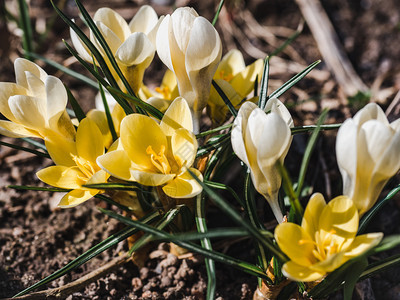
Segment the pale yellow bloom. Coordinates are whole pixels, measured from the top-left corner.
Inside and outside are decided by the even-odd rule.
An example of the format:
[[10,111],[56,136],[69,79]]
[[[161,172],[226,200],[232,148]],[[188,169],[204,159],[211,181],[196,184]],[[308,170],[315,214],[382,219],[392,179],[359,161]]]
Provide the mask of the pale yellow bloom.
[[204,18],[199,16],[195,10],[191,8],[185,7],[176,9],[172,15],[167,15],[161,23],[157,34],[156,41],[157,53],[164,64],[175,73],[178,85],[180,95],[187,100],[193,116],[195,133],[199,132],[199,120],[202,110],[206,106],[210,91],[211,81],[220,60],[222,52],[222,45],[218,33],[209,21]]
[[[246,67],[243,56],[239,50],[233,49],[226,54],[222,59],[215,73],[213,78],[221,89],[222,89],[236,109],[239,109],[240,105],[254,89],[254,83],[258,74],[258,80],[261,79],[263,67],[263,59],[258,59],[250,65]],[[225,121],[228,112],[228,108],[214,87],[212,85],[209,99],[208,100],[208,112],[214,124],[218,125]]]
[[[143,5],[139,10],[129,24],[117,13],[113,10],[109,8],[100,8],[94,15],[93,20],[102,34],[110,48],[122,72],[127,79],[135,93],[138,93],[141,86],[145,69],[150,65],[155,53],[155,36],[160,22],[162,18],[159,19],[154,9],[147,5]],[[90,52],[86,46],[71,28],[70,32],[72,41],[77,52],[88,62],[93,62]],[[104,51],[92,32],[90,32],[90,39],[103,56],[115,78],[119,79],[116,73],[108,59]]]
[[17,58],[14,64],[16,77],[16,83],[0,82],[0,113],[10,121],[0,120],[0,134],[12,137],[33,137],[44,138],[48,135],[53,135],[57,134],[63,136],[67,139],[73,139],[75,134],[75,130],[67,113],[66,108],[68,97],[64,86],[58,78],[48,75],[44,70],[34,63],[22,58]]
[[138,114],[131,114],[124,118],[121,124],[120,139],[118,144],[113,151],[99,157],[97,161],[100,167],[116,178],[128,181],[135,181],[143,185],[152,186],[162,186],[163,191],[169,196],[175,198],[190,198],[200,193],[203,189],[190,174],[188,168],[201,179],[202,175],[197,169],[191,168],[196,156],[198,144],[192,130],[192,118],[187,102],[182,98],[177,98],[170,106],[159,124],[150,117]]
[[372,233],[356,236],[359,223],[359,217],[357,209],[351,199],[345,196],[336,197],[327,204],[323,198],[322,194],[316,193],[311,198],[306,208],[301,226],[293,223],[283,223],[278,225],[275,230],[275,238],[282,251],[291,259],[282,266],[282,273],[287,277],[295,281],[302,281],[306,282],[318,280],[322,278],[328,273],[333,271],[349,260],[364,253],[378,244],[383,237],[383,233]]
[[109,176],[106,172],[100,169],[96,162],[97,157],[104,154],[104,146],[101,132],[93,121],[88,118],[84,118],[79,124],[76,136],[76,142],[72,142],[55,136],[46,140],[46,147],[52,159],[57,165],[40,170],[37,175],[40,180],[50,185],[61,188],[73,190],[63,196],[58,206],[63,208],[75,206],[102,192],[101,190],[91,189],[81,186],[86,184],[105,183]]
[[[242,105],[234,122],[231,137],[231,141],[233,149],[236,154],[249,168],[251,172],[251,177],[256,190],[263,195],[271,207],[274,214],[278,222],[282,222],[283,216],[278,203],[278,193],[281,185],[282,177],[276,165],[277,161],[283,162],[291,144],[292,138],[290,128],[288,124],[293,124],[289,113],[290,120],[286,120],[281,117],[281,113],[276,105],[271,105],[271,112],[267,114],[251,102],[247,102]],[[281,110],[286,109],[282,103]],[[274,103],[280,100],[274,99]]]
[[336,143],[336,152],[338,164],[343,180],[343,193],[351,198],[354,202],[361,216],[368,211],[376,202],[384,186],[390,178],[396,174],[400,167],[400,161],[399,157],[400,149],[400,119],[390,124],[381,108],[376,103],[370,103],[362,109],[351,119],[346,120],[340,128],[338,132]]

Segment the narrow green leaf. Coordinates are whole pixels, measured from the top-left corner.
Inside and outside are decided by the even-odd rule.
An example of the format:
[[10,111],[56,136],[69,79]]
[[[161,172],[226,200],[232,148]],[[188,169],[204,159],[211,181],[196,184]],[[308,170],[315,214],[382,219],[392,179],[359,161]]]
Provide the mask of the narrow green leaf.
[[[18,0],[19,11],[20,17],[19,23],[21,28],[23,32],[23,49],[27,52],[31,52],[33,51],[33,47],[32,43],[34,39],[33,38],[31,20],[29,14],[29,8],[27,3],[26,0]],[[32,57],[27,53],[25,53],[25,58],[31,60],[32,60]]]
[[43,150],[47,153],[47,150],[46,146],[42,143],[38,141],[31,138],[25,137],[27,138],[21,138],[21,140],[23,140],[28,143],[35,147],[36,148]]
[[46,158],[50,158],[49,154],[44,152],[39,151],[25,147],[8,143],[6,142],[0,141],[0,145],[6,146],[12,148],[19,150],[20,150],[34,154],[38,156],[44,157]]
[[309,139],[302,161],[297,186],[296,193],[297,199],[301,194],[303,185],[305,178],[306,172],[308,168],[312,153],[313,153],[320,130],[321,126],[327,117],[328,109],[324,109],[319,118],[317,122],[317,124],[310,138]]
[[98,194],[94,196],[96,198],[104,201],[119,208],[123,210],[131,213],[134,210],[130,208],[117,202],[110,198],[106,196],[101,194]]
[[394,255],[374,263],[370,264],[361,275],[360,280],[363,280],[376,274],[381,272],[386,271],[390,268],[400,265],[400,254],[395,254],[397,255]]
[[219,86],[214,80],[212,80],[212,84],[213,86],[216,90],[224,102],[228,107],[232,115],[235,117],[237,116],[237,111],[234,107],[229,99],[223,91]]
[[274,56],[275,56],[281,52],[296,39],[300,35],[303,30],[304,26],[304,20],[301,20],[296,31],[281,45],[276,49],[269,55],[268,59],[270,59]]
[[221,10],[224,4],[224,0],[221,0],[218,7],[212,22],[212,24],[214,27],[217,21]]
[[364,215],[360,221],[359,229],[358,230],[358,234],[361,234],[365,232],[366,228],[369,223],[373,218],[387,202],[395,196],[400,190],[400,185],[397,186],[397,187],[393,189],[388,193],[386,197],[379,201]]
[[[70,272],[74,269],[80,266],[104,251],[124,240],[130,236],[138,232],[140,230],[132,226],[128,226],[122,230],[112,235],[87,251],[57,271],[24,290],[15,295],[14,297],[22,296],[33,290],[42,286]],[[152,221],[159,216],[159,212],[155,212],[141,219],[141,222],[147,223]]]
[[127,100],[131,102],[137,106],[145,110],[158,119],[161,120],[164,114],[155,107],[134,96],[121,92],[121,91],[110,86],[106,86],[107,90],[112,94],[114,94]]
[[351,272],[346,272],[344,278],[344,300],[351,300],[353,292],[355,285],[359,279],[360,275],[364,271],[368,264],[368,260],[364,255],[363,257],[359,259],[354,263],[352,265]]
[[162,238],[168,241],[171,241],[179,246],[200,254],[219,262],[224,263],[248,273],[252,275],[266,279],[267,277],[265,273],[258,267],[248,263],[226,255],[213,251],[208,250],[203,248],[196,244],[190,242],[175,240],[173,235],[157,229],[153,227],[117,214],[111,211],[99,208],[102,212],[128,225],[137,227],[137,228],[149,233],[150,233],[159,238]]
[[65,189],[53,187],[51,188],[44,187],[28,186],[13,185],[9,185],[8,188],[10,188],[18,190],[28,190],[41,191],[58,192],[68,192],[71,190],[69,189]]
[[134,182],[130,182],[128,183],[104,183],[90,184],[82,185],[83,187],[95,189],[114,190],[137,191],[135,190],[141,189],[140,185],[138,183]]
[[276,90],[272,93],[270,94],[268,98],[278,98],[293,86],[303,78],[321,62],[322,61],[318,60],[310,65],[302,71],[293,77]]
[[[306,132],[314,131],[317,126],[318,125],[307,125],[305,126],[300,126],[291,128],[291,131],[292,135],[303,133],[308,133]],[[342,124],[329,124],[325,125],[320,125],[320,130],[334,130],[339,128]]]
[[225,184],[220,183],[211,181],[208,181],[204,180],[203,183],[212,188],[228,191],[238,203],[240,205],[243,207],[245,207],[244,203],[239,197],[235,191],[229,186]]
[[200,133],[196,135],[196,137],[197,139],[205,136],[219,132],[223,130],[231,128],[234,125],[231,123],[229,124],[223,125],[219,127],[206,131]]
[[264,61],[264,66],[263,73],[261,81],[260,95],[258,105],[263,111],[265,107],[267,102],[267,101],[269,98],[267,94],[268,93],[269,73],[269,57],[267,57]]
[[206,144],[200,147],[199,147],[197,152],[196,157],[200,157],[204,155],[205,155],[213,150],[218,148],[229,142],[230,142],[230,135],[228,134],[224,134],[222,135],[216,136],[211,138]]
[[72,107],[75,114],[75,115],[79,121],[79,123],[82,119],[86,118],[86,116],[81,107],[71,92],[68,87],[64,85],[66,89],[68,97],[68,99]]

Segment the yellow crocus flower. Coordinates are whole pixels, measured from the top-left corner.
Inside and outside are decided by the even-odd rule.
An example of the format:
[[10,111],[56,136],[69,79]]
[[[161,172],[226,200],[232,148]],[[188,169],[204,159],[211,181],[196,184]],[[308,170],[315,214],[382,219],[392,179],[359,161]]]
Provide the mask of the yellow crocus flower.
[[343,194],[352,198],[361,215],[368,211],[376,202],[383,188],[389,179],[396,174],[400,167],[400,161],[399,157],[400,147],[400,119],[393,122],[389,123],[382,109],[375,103],[370,103],[363,108],[351,119],[346,120],[340,128],[338,132],[336,143],[336,153],[338,165],[343,179]]
[[66,107],[68,98],[67,93],[63,84],[59,79],[53,76],[49,76],[44,70],[34,63],[22,58],[17,58],[14,63],[16,79],[16,83],[4,82],[0,82],[0,113],[4,115],[9,121],[5,120],[0,120],[0,134],[12,137],[36,137],[44,139],[47,135],[60,135],[67,139],[73,140],[75,134],[75,130],[69,117],[66,111]]
[[37,175],[40,180],[52,186],[72,190],[63,196],[58,206],[63,208],[75,206],[102,192],[101,190],[91,189],[81,186],[86,184],[105,183],[110,176],[96,164],[96,158],[104,153],[104,148],[102,135],[96,124],[88,118],[84,118],[80,123],[77,130],[76,138],[76,142],[72,142],[55,136],[46,139],[45,143],[50,156],[57,165],[48,167],[37,172]]
[[293,223],[283,223],[278,225],[275,230],[275,238],[282,251],[291,259],[282,266],[282,273],[291,280],[307,282],[321,279],[328,273],[333,271],[349,260],[364,253],[378,244],[383,237],[383,233],[372,233],[356,236],[359,223],[359,216],[356,207],[351,199],[346,196],[340,196],[333,199],[327,205],[322,194],[317,193],[312,195],[305,211],[301,226]]
[[191,167],[195,159],[198,145],[193,132],[192,118],[187,102],[182,98],[177,98],[170,106],[159,124],[150,117],[138,114],[131,114],[124,118],[121,124],[120,137],[117,149],[97,158],[98,165],[114,177],[128,181],[135,181],[143,185],[152,186],[162,186],[163,191],[169,196],[175,198],[189,198],[198,194],[202,191],[201,187],[188,171],[189,168],[197,177],[202,178],[201,172]]
[[[242,53],[236,49],[232,49],[222,58],[213,78],[221,89],[223,90],[235,108],[239,109],[241,102],[254,90],[254,83],[258,74],[258,80],[261,79],[263,67],[263,60],[259,59],[246,67]],[[208,113],[215,126],[222,124],[226,119],[228,112],[228,108],[214,87],[212,85],[210,93],[210,96],[208,100]]]

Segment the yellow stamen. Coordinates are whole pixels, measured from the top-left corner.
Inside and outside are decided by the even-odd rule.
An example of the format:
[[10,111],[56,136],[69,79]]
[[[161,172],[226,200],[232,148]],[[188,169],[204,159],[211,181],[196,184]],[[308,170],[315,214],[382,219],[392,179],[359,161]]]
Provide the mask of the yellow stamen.
[[221,70],[219,76],[220,74],[220,78],[228,82],[234,78],[232,77],[234,77],[232,73],[225,74],[225,71],[223,70]]
[[164,97],[162,98],[169,100],[167,99],[171,99],[171,92],[169,87],[167,86],[163,86],[165,87],[157,87],[156,86],[155,91],[159,93]]
[[80,170],[86,177],[87,178],[79,178],[85,181],[89,178],[93,176],[96,172],[96,171],[93,166],[90,162],[82,158],[75,155],[71,154],[71,156],[73,160],[76,164]]
[[160,172],[164,174],[168,174],[171,172],[171,168],[167,158],[166,157],[165,153],[166,147],[162,144],[161,147],[159,154],[158,154],[153,150],[151,145],[149,145],[146,150],[146,153],[151,156],[150,157],[152,163]]

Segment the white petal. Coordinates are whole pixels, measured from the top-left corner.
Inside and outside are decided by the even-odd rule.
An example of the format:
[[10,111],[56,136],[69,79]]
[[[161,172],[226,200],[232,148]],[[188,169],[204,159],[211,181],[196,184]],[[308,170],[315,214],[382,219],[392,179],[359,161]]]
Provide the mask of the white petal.
[[92,63],[93,61],[92,56],[91,58],[90,52],[86,45],[83,43],[79,37],[71,27],[70,29],[70,35],[72,43],[74,46],[74,47],[80,56],[86,61]]
[[134,32],[138,32],[149,33],[152,29],[157,23],[158,19],[157,13],[155,11],[151,6],[147,5],[143,5],[138,11],[132,19],[129,24],[129,27],[132,33]]
[[170,50],[169,39],[169,35],[172,34],[170,28],[171,15],[167,15],[162,21],[159,27],[159,29],[156,36],[156,43],[157,53],[162,62],[171,70],[173,71],[174,69],[172,63]]
[[8,101],[11,96],[18,95],[26,95],[29,93],[28,92],[25,88],[14,83],[2,82],[0,82],[0,113],[4,115],[5,117],[11,121],[15,121],[15,119],[9,107]]
[[354,122],[360,126],[366,122],[366,121],[374,119],[379,121],[386,125],[389,125],[388,121],[385,114],[381,108],[380,107],[380,106],[375,103],[369,103],[356,114],[353,118]]
[[26,88],[27,89],[29,89],[28,83],[27,81],[25,72],[29,72],[33,74],[41,80],[44,81],[47,76],[47,73],[40,67],[34,63],[26,59],[21,58],[17,58],[14,63],[15,72],[16,76],[16,83]]
[[119,40],[123,41],[129,36],[131,32],[129,27],[127,23],[123,17],[113,10],[109,8],[103,7],[96,11],[95,15],[93,19],[94,21],[98,21],[102,23],[112,31],[119,39]]
[[142,63],[150,57],[151,61],[154,56],[155,52],[155,48],[151,42],[145,34],[140,32],[136,32],[129,36],[127,40],[120,46],[116,52],[116,57],[119,62],[126,66],[138,65]]
[[10,97],[9,102],[10,109],[18,123],[22,124],[33,129],[39,130],[44,128],[46,124],[45,115],[46,117],[46,104],[45,99],[38,98],[26,96],[17,95]]
[[50,127],[56,126],[57,123],[60,117],[63,113],[65,111],[68,99],[67,93],[65,88],[62,82],[57,78],[52,76],[48,76],[45,81],[45,85],[47,97],[47,116],[49,123]]
[[293,127],[294,126],[292,117],[289,111],[283,103],[277,98],[272,98],[267,101],[267,102],[264,109],[265,112],[272,112],[276,113],[286,122],[289,127]]

